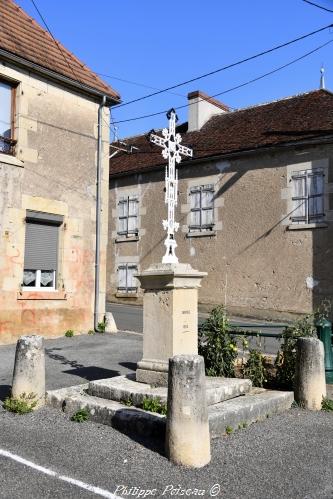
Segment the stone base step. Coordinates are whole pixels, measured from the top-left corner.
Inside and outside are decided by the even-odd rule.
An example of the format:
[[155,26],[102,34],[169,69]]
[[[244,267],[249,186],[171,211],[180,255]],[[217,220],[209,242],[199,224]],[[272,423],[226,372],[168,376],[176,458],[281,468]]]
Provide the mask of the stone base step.
[[[47,392],[46,403],[51,406],[61,409],[67,413],[72,414],[81,409],[86,409],[90,415],[90,420],[102,424],[108,425],[126,434],[138,434],[145,437],[149,436],[163,439],[165,435],[165,427],[166,417],[134,407],[128,407],[118,402],[90,395],[87,392],[89,384],[72,387]],[[239,425],[244,426],[262,420],[271,415],[283,412],[291,407],[293,400],[293,393],[267,390],[254,388],[247,394],[242,397],[227,400],[223,402],[209,407],[209,421],[211,436],[213,438],[225,435],[227,426],[237,430]]]
[[[167,399],[167,387],[153,387],[147,384],[135,381],[135,373],[125,376],[119,376],[111,378],[93,381],[89,383],[88,391],[89,395],[120,402],[125,402],[130,401],[133,406],[140,407],[145,398],[159,399],[161,403],[166,403]],[[246,379],[230,378],[206,377],[207,397],[207,405],[217,404],[226,400],[240,396],[250,391],[252,384],[250,380]]]

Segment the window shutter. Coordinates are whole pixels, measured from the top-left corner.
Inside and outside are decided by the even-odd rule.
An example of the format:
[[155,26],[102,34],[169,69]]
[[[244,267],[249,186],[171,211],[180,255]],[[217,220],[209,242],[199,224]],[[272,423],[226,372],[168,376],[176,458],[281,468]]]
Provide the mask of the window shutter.
[[294,207],[292,215],[292,219],[293,218],[301,220],[306,220],[306,212],[307,202],[306,200],[307,196],[306,175],[301,172],[299,175],[295,174],[292,178],[293,180],[293,184],[294,196],[293,194],[294,202]]
[[128,231],[132,233],[137,232],[138,226],[137,220],[138,214],[138,199],[136,198],[129,198],[129,212],[128,227]]
[[122,266],[118,267],[118,288],[122,289],[126,289],[126,266]]
[[57,270],[58,256],[58,237],[59,229],[57,225],[52,225],[37,223],[28,220],[26,224],[25,243],[25,249],[24,268],[31,270]]
[[127,287],[130,288],[136,288],[137,286],[136,277],[135,279],[134,275],[137,271],[137,266],[132,265],[128,265],[127,282]]
[[309,176],[309,192],[310,196],[309,203],[309,216],[314,218],[318,216],[321,217],[324,213],[324,175],[322,171],[316,172]]

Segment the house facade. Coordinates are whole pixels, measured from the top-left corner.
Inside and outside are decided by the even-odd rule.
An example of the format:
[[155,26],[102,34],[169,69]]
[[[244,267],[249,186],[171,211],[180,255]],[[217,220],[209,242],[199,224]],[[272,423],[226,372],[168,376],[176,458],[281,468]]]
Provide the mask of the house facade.
[[[109,108],[119,101],[119,95],[101,80],[72,54],[58,43],[31,18],[11,0],[0,0],[0,190],[0,343],[11,343],[21,334],[38,333],[47,336],[59,336],[69,329],[86,332],[94,327],[94,314],[101,320],[105,312],[106,260],[108,188]],[[100,259],[99,286],[96,292],[95,282],[97,195],[100,201]],[[96,187],[98,166],[100,167],[99,194]]]
[[[203,310],[224,303],[231,314],[260,318],[289,319],[314,310],[324,299],[333,299],[333,267],[331,261],[333,237],[333,94],[325,90],[319,90],[233,112],[223,104],[200,92],[189,93],[189,121],[178,128],[183,144],[194,148],[193,160],[180,162],[176,220],[181,224],[176,235],[178,261],[191,264],[193,268],[208,272],[199,292],[199,302]],[[126,142],[135,148],[130,155],[120,151],[110,160],[109,240],[107,266],[107,300],[140,303],[142,296],[135,274],[147,268],[151,263],[160,262],[165,250],[162,220],[167,218],[164,196],[164,180],[165,164],[159,148],[149,143],[146,136],[130,137]]]

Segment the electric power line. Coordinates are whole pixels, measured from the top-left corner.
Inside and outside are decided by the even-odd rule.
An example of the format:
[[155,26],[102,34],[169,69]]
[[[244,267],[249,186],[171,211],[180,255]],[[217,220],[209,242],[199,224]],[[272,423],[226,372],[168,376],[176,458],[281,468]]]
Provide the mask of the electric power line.
[[125,106],[151,97],[185,85],[212,75],[226,70],[257,58],[272,52],[290,45],[296,42],[307,38],[325,30],[329,28],[333,27],[333,24],[330,24],[317,30],[311,32],[279,45],[273,47],[269,49],[256,54],[235,62],[212,71],[199,76],[163,89],[141,97],[132,100],[118,105],[114,106],[114,110]]
[[[260,80],[277,72],[287,67],[292,65],[318,51],[322,48],[328,45],[333,42],[333,40],[329,40],[329,41],[321,45],[297,58],[264,74],[235,86],[223,91],[213,95],[210,97],[217,97],[226,94],[255,82]],[[134,121],[164,114],[168,111],[166,110],[157,112],[124,120],[114,121],[114,124],[117,124],[127,122]],[[176,110],[182,109],[194,104],[189,103],[184,105],[176,107]],[[200,101],[205,99],[201,99]]]
[[328,9],[322,6],[308,0],[303,0],[303,2],[304,2],[311,5],[328,12],[333,13],[333,10]]

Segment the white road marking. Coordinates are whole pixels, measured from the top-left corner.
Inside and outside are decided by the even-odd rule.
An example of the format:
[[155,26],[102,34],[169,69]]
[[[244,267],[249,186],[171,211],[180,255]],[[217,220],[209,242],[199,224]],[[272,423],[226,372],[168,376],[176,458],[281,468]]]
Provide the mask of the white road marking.
[[86,483],[58,473],[54,471],[44,467],[36,464],[17,455],[5,450],[0,449],[0,456],[2,456],[15,461],[47,475],[63,481],[69,483],[98,495],[99,495],[108,499],[121,499],[120,497],[106,490]]

